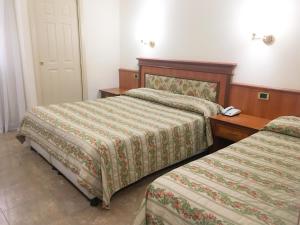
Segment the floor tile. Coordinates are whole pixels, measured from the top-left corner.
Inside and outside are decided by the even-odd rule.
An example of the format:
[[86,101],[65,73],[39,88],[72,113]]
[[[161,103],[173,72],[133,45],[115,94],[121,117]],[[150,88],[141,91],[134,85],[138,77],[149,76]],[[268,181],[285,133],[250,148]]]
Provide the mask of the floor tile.
[[4,210],[4,214],[8,221],[10,225],[34,225],[49,224],[49,222],[54,221],[52,222],[57,221],[63,219],[64,215],[57,206],[57,202],[52,200],[46,199],[40,199],[37,201],[33,201],[25,205],[22,205],[18,207],[12,209],[6,210]]
[[31,203],[41,198],[45,198],[47,195],[49,199],[52,197],[50,193],[46,192],[43,188],[33,185],[21,182],[19,183],[14,185],[8,188],[0,190],[0,207],[2,210],[6,210],[21,206],[23,206],[29,202]]
[[3,213],[0,208],[0,225],[8,225],[6,218],[5,218]]
[[16,133],[8,133],[10,134],[0,135],[0,225],[111,225],[130,225],[134,218],[135,213],[142,201],[148,184],[162,174],[169,170],[166,170],[147,177],[136,183],[118,192],[112,197],[110,210],[105,210],[100,207],[90,207],[89,202],[71,183],[57,173],[40,155],[33,151],[28,147],[21,145],[15,137]]

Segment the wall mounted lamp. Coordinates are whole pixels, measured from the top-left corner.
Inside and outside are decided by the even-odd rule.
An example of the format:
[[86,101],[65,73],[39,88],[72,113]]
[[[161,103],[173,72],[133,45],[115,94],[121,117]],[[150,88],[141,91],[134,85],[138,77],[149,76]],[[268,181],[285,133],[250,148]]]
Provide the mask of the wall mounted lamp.
[[154,41],[147,41],[141,40],[141,42],[143,45],[147,45],[152,48],[155,48],[155,44],[156,45]]
[[252,36],[252,40],[261,40],[267,45],[272,45],[275,41],[275,37],[273,35],[269,35],[259,36],[255,33],[253,33]]

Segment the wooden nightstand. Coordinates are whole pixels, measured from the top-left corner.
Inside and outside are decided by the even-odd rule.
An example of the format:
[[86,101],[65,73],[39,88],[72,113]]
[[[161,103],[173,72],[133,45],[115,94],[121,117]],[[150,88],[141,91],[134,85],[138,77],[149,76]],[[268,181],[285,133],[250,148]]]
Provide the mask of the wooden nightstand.
[[128,89],[116,88],[113,88],[109,89],[105,89],[99,90],[101,94],[101,98],[103,98],[117,96],[123,95],[127,90],[128,92]]
[[270,120],[263,118],[248,115],[244,114],[240,114],[240,115],[232,117],[221,115],[214,116],[210,118],[214,140],[214,150],[217,150],[228,145],[241,140],[257,132],[265,126]]

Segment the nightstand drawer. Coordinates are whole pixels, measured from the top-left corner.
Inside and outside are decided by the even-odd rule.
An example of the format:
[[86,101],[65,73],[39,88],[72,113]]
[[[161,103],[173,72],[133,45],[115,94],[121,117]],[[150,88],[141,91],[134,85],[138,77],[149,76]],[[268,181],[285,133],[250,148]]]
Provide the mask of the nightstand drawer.
[[270,120],[262,118],[256,117],[250,115],[242,114],[233,117],[229,117],[220,114],[215,116],[210,117],[211,124],[212,128],[212,132],[214,137],[214,143],[212,147],[208,151],[213,152],[223,148],[233,143],[241,140],[257,132],[265,126]]
[[219,137],[226,139],[231,140],[235,142],[243,139],[257,132],[255,130],[243,127],[235,126],[230,124],[226,124],[218,123],[213,125],[213,130],[214,136]]
[[101,97],[103,98],[110,97],[118,96],[119,95],[107,92],[102,91],[101,93]]
[[116,88],[113,88],[109,89],[101,89],[99,90],[101,94],[101,98],[112,97],[123,95],[124,95],[127,90],[128,92],[128,89]]

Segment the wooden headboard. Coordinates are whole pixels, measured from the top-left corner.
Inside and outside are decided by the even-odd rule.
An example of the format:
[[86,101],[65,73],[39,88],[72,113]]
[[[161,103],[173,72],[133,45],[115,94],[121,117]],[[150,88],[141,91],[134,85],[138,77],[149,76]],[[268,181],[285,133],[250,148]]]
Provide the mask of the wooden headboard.
[[153,74],[162,76],[166,76],[184,79],[204,81],[218,83],[218,88],[217,103],[223,106],[227,106],[229,99],[229,95],[231,79],[235,68],[237,64],[229,63],[201,62],[191,61],[168,60],[152,59],[142,58],[138,58],[139,65],[140,79],[140,87],[145,87],[145,74]]

